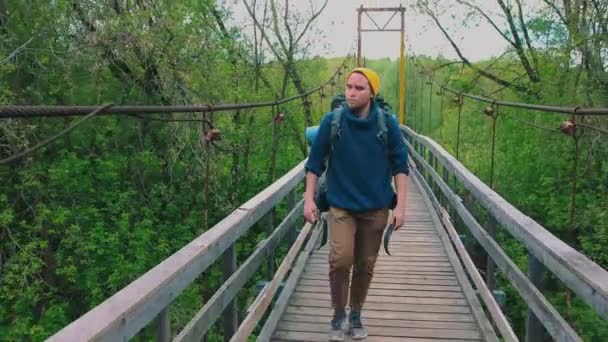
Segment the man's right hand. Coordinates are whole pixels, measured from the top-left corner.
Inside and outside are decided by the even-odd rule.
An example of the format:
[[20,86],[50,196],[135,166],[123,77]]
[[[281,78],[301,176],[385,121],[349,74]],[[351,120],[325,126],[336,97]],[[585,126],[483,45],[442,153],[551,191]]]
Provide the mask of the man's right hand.
[[307,222],[312,223],[314,223],[318,218],[318,210],[316,205],[313,199],[306,199],[304,205],[304,216]]

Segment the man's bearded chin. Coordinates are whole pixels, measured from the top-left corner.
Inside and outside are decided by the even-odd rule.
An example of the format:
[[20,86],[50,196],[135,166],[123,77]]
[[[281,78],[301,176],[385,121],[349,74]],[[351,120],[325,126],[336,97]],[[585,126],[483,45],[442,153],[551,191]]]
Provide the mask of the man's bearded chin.
[[365,108],[365,104],[357,105],[349,103],[348,102],[348,106],[351,111],[351,112],[355,113],[359,113],[361,111]]

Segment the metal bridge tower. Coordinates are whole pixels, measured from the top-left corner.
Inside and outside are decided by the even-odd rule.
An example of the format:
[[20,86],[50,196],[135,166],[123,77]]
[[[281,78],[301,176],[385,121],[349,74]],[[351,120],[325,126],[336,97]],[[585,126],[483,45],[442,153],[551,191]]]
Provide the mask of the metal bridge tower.
[[[358,14],[358,29],[357,27],[358,36],[357,45],[358,43],[357,56],[357,65],[362,67],[362,32],[401,32],[400,41],[399,78],[399,107],[398,111],[400,124],[406,124],[405,101],[405,93],[406,89],[405,82],[405,21],[404,17],[405,9],[403,6],[396,7],[376,8],[365,8],[361,5],[357,10]],[[382,27],[378,25],[370,15],[369,12],[393,12],[393,14]],[[400,29],[393,29],[387,28],[397,13],[400,13],[401,21],[401,25]],[[369,18],[376,28],[366,29],[362,28],[362,15],[365,13]]]

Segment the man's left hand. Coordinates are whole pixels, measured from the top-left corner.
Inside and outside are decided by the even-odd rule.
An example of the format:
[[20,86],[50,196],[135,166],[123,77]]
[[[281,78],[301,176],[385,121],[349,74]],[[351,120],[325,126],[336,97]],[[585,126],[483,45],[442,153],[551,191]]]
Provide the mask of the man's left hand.
[[403,226],[405,222],[406,212],[406,208],[404,205],[400,205],[398,204],[395,208],[393,212],[393,221],[395,228],[394,226],[395,231],[399,229]]

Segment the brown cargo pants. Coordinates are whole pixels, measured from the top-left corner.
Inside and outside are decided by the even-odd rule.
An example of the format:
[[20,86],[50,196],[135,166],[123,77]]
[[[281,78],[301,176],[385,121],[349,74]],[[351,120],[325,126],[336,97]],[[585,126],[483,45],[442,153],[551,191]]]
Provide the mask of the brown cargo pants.
[[331,207],[329,215],[330,233],[329,268],[329,276],[332,305],[336,310],[345,308],[348,296],[350,269],[353,268],[350,296],[350,306],[352,311],[361,311],[373,276],[374,269],[384,230],[388,220],[389,210],[385,209],[363,212],[350,212],[346,210]]

